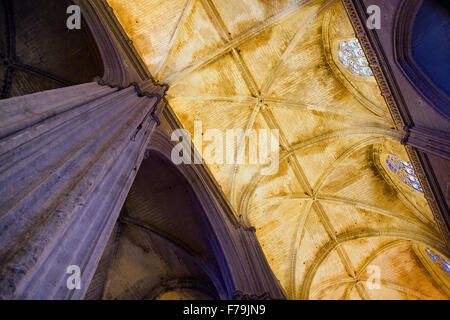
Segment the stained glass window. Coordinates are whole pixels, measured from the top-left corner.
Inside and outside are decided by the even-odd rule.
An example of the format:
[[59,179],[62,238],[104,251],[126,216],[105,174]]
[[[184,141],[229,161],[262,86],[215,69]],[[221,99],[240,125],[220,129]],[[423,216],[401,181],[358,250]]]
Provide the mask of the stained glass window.
[[450,275],[450,262],[445,259],[442,257],[441,257],[433,251],[427,248],[425,251],[426,251],[431,260],[440,266],[444,272],[448,274],[449,277]]
[[373,73],[369,66],[369,64],[361,47],[360,43],[358,39],[352,39],[345,41],[341,41],[338,50],[338,56],[343,66],[350,69],[353,74],[364,76],[373,76]]
[[409,185],[414,189],[418,191],[423,192],[423,190],[417,177],[414,170],[413,166],[409,163],[398,159],[391,155],[387,155],[386,161],[388,168],[397,175],[402,182]]

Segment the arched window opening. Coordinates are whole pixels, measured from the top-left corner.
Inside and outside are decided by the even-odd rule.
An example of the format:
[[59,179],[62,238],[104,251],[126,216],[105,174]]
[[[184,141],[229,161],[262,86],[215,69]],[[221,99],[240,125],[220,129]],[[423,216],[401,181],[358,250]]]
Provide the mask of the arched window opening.
[[404,183],[410,186],[415,190],[423,192],[423,190],[417,177],[414,170],[413,166],[409,163],[405,161],[398,159],[391,155],[387,155],[386,160],[387,167]]
[[448,80],[448,75],[450,71],[450,66],[448,62],[450,58],[450,6],[447,1],[435,0],[424,1],[418,12],[414,22],[411,47],[413,59],[424,73],[428,76],[435,85],[446,94],[450,96],[450,84]]
[[444,272],[445,273],[450,277],[450,262],[443,257],[436,253],[432,250],[428,248],[425,250],[431,260],[435,263],[439,265]]
[[450,119],[450,85],[447,79],[450,69],[448,62],[450,58],[450,2],[446,0],[428,0],[424,1],[404,1],[397,18],[395,40],[396,61],[409,81],[434,109],[446,118]]
[[366,77],[373,76],[373,73],[365,56],[364,52],[361,47],[360,43],[358,39],[353,39],[349,40],[340,42],[338,50],[338,56],[340,61],[345,68],[349,68],[353,74],[362,76]]

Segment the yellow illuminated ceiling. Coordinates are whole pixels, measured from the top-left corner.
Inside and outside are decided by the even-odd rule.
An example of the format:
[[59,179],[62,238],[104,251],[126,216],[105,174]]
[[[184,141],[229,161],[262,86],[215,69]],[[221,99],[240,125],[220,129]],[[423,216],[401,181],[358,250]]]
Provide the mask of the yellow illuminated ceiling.
[[[152,74],[159,81],[170,85],[167,100],[185,128],[193,134],[193,121],[202,121],[203,129],[280,129],[280,167],[277,175],[265,176],[259,174],[261,168],[254,165],[208,165],[241,222],[253,226],[270,265],[290,299],[449,299],[449,276],[429,261],[424,249],[429,247],[448,255],[448,250],[438,230],[429,207],[422,193],[406,188],[385,168],[383,155],[392,154],[408,162],[408,154],[398,141],[399,137],[374,77],[358,77],[341,66],[336,55],[339,41],[354,38],[354,31],[340,1],[245,0],[107,0]],[[369,288],[368,281],[374,266],[380,268],[381,288]]]

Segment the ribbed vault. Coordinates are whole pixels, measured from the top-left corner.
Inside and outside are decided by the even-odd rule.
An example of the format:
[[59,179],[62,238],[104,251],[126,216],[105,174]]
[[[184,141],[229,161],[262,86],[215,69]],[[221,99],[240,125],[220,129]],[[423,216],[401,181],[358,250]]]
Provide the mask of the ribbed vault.
[[30,0],[17,1],[5,0],[0,3],[0,59],[2,63],[0,67],[0,99],[4,99],[67,86],[89,82],[95,77],[103,74],[103,64],[91,32],[83,20],[83,28],[78,32],[71,32],[64,28],[67,18],[66,9],[72,2],[68,0],[56,0],[40,3]]
[[[278,129],[280,137],[280,166],[277,174],[269,176],[261,175],[261,166],[246,164],[237,165],[213,164],[208,166],[242,223],[254,226],[269,263],[291,299],[448,299],[449,278],[437,276],[442,270],[436,269],[420,255],[427,247],[449,256],[449,250],[438,231],[430,209],[422,193],[405,188],[385,169],[381,155],[391,154],[408,161],[407,155],[374,78],[357,76],[341,66],[335,54],[339,41],[354,38],[354,32],[343,7],[339,1],[325,0],[296,1],[292,0],[263,1],[253,0],[107,0],[155,79],[170,84],[168,100],[184,127],[193,135],[195,121],[202,121],[203,129]],[[381,285],[378,289],[368,288],[369,266],[380,267]],[[240,137],[238,148],[245,150],[246,137]],[[208,142],[203,142],[203,149],[208,148]]]
[[222,261],[221,250],[215,250],[216,241],[205,219],[204,212],[188,183],[174,165],[157,152],[149,152],[144,160],[128,195],[118,221],[105,249],[85,299],[161,299],[172,298],[208,299],[223,297],[223,279],[218,266]]

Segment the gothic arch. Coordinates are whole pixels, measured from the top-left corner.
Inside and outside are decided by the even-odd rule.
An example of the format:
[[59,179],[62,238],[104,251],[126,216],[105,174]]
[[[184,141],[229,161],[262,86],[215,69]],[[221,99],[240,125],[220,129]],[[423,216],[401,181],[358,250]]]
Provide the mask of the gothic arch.
[[[325,14],[323,19],[322,34],[322,42],[323,48],[329,68],[330,68],[334,75],[347,89],[367,109],[378,116],[382,117],[386,117],[385,111],[383,108],[367,98],[355,80],[358,77],[344,71],[342,67],[335,63],[335,58],[336,54],[334,52],[337,48],[335,47],[336,43],[331,34],[332,27],[339,13],[339,11],[328,10]],[[366,78],[363,81],[374,81]],[[336,39],[338,40],[345,40],[343,39]]]
[[211,286],[206,283],[202,283],[197,279],[172,279],[164,281],[154,288],[148,293],[147,299],[152,300],[156,300],[161,298],[165,294],[171,292],[177,291],[188,290],[200,293],[202,295],[211,299],[219,299],[219,297],[215,291]]
[[[174,164],[156,151],[149,151],[142,163],[131,187],[117,223],[116,239],[113,250],[105,250],[107,259],[108,252],[112,252],[109,265],[99,264],[96,274],[100,277],[107,270],[108,276],[104,281],[103,298],[112,299],[142,299],[146,297],[155,299],[166,291],[209,287],[208,296],[224,298],[230,297],[224,285],[228,265],[206,218],[205,213],[190,185]],[[97,278],[93,283],[100,282]],[[171,281],[177,278],[181,281]],[[191,279],[183,282],[182,279]],[[91,295],[90,298],[99,298]]]
[[[267,286],[271,286],[269,279],[275,279],[271,270],[263,271],[268,266],[254,233],[254,229],[243,226],[236,218],[232,208],[223,195],[217,188],[206,166],[198,165],[180,164],[177,168],[191,186],[202,207],[213,234],[213,238],[217,240],[217,250],[221,250],[224,256],[224,260],[220,267],[225,289],[229,297],[233,297],[241,293],[254,292],[255,296],[264,295],[269,291]],[[164,127],[167,121],[170,126],[175,126],[168,110],[164,116],[163,125],[153,133],[152,140],[148,147],[148,151],[157,152],[170,161],[172,149],[174,144],[166,133]],[[271,298],[282,299],[286,296],[280,287],[269,289],[278,295]],[[264,280],[260,283],[253,283],[250,275],[263,276],[258,272],[264,272]],[[257,271],[250,263],[258,265]],[[197,151],[192,147],[193,153]]]
[[[417,15],[424,2],[423,0],[417,1],[413,1],[403,0],[399,10],[395,18],[395,28],[393,40],[394,42],[394,52],[396,62],[408,80],[415,88],[430,104],[434,109],[447,119],[450,119],[450,108],[449,110],[450,100],[448,95],[441,90],[422,69],[414,59],[412,50],[413,34],[413,30]],[[443,6],[447,5],[444,2]]]
[[[340,244],[356,239],[378,237],[386,236],[398,238],[404,241],[405,240],[413,241],[419,243],[424,244],[437,249],[447,255],[449,255],[449,251],[445,243],[436,237],[425,234],[419,234],[406,230],[399,231],[391,230],[363,231],[358,230],[347,232],[336,237],[336,240],[332,240],[322,247],[312,263],[308,267],[300,289],[300,297],[305,300],[309,299],[311,285],[315,275],[321,264],[332,251],[338,248]],[[380,252],[383,252],[386,248],[391,248],[391,246],[386,247],[382,247]],[[397,242],[391,243],[397,245]]]

